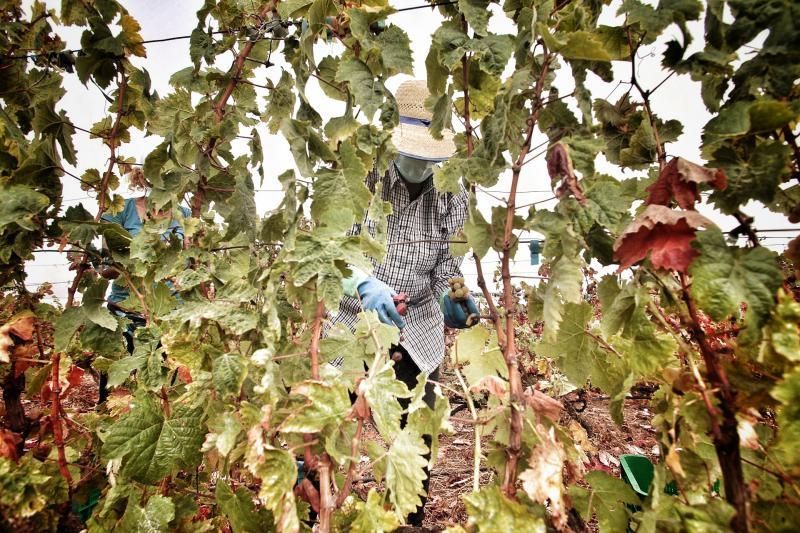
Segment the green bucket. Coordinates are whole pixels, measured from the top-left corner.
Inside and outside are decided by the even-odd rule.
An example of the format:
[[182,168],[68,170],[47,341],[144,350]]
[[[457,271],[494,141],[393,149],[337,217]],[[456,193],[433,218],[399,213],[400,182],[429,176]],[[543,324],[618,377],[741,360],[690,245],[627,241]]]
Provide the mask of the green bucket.
[[[654,465],[645,455],[625,454],[619,457],[620,462],[621,476],[624,481],[631,486],[634,491],[643,499],[647,496],[654,476]],[[664,492],[671,495],[678,495],[677,487],[674,481],[670,481],[664,488]]]
[[[619,457],[621,474],[622,479],[643,499],[647,496],[654,476],[654,465],[645,455],[625,454]],[[664,486],[664,493],[671,495],[678,495],[678,490],[675,481],[671,481]],[[720,488],[720,481],[716,479],[711,489],[714,493],[719,494]]]
[[94,508],[100,500],[101,492],[98,487],[92,487],[88,494],[85,503],[79,503],[75,501],[72,502],[72,509],[84,524],[91,516]]

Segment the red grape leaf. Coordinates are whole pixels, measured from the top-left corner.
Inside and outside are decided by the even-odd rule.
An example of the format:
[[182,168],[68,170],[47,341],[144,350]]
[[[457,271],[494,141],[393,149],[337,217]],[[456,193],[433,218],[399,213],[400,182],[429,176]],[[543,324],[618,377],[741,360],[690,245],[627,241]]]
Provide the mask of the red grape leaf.
[[686,211],[674,210],[661,205],[649,205],[623,232],[617,239],[614,245],[614,259],[620,263],[620,270],[627,268],[649,256],[653,266],[657,269],[685,272],[697,253],[691,246],[698,228],[713,226],[712,222],[695,211]]
[[0,457],[3,457],[15,462],[18,460],[19,456],[18,457],[17,447],[22,440],[21,436],[18,434],[9,430],[4,429],[0,429]]
[[83,369],[77,366],[72,365],[69,370],[66,378],[68,382],[68,388],[77,386],[81,384],[82,378],[85,373]]
[[671,198],[675,200],[682,209],[692,210],[699,198],[698,185],[706,184],[723,191],[727,186],[727,177],[722,170],[714,168],[706,168],[677,157],[669,162],[662,170],[657,180],[647,188],[649,195],[645,203],[669,206]]
[[29,312],[23,312],[13,317],[7,322],[0,327],[0,362],[8,363],[14,347],[18,341],[27,342],[32,340],[35,321],[35,316]]

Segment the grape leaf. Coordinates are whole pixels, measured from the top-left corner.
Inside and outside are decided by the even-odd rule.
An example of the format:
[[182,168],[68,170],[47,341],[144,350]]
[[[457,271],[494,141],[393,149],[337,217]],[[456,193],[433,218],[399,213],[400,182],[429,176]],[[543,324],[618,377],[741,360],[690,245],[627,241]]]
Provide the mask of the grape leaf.
[[544,520],[544,508],[531,508],[531,507],[507,498],[497,485],[489,485],[476,492],[463,496],[469,517],[468,523],[476,528],[480,532],[509,531],[524,531],[532,533],[543,533],[547,531]]
[[354,533],[378,533],[394,531],[399,526],[399,522],[394,513],[385,509],[384,508],[381,496],[376,492],[374,488],[371,488],[367,496],[366,502],[356,502],[356,508],[359,514],[351,525],[350,531]]
[[293,388],[291,392],[291,399],[296,398],[293,411],[281,425],[282,431],[289,433],[314,433],[322,431],[330,427],[337,427],[343,420],[351,405],[346,386],[342,383],[330,384],[310,381],[306,381]]
[[410,397],[411,393],[403,382],[396,379],[391,362],[387,362],[359,385],[365,395],[378,430],[383,437],[388,440],[393,440],[400,431],[400,420],[402,409],[397,399]]
[[19,185],[13,185],[9,187],[5,186],[0,188],[0,194],[5,199],[0,206],[0,229],[4,229],[8,226],[15,224],[29,231],[36,231],[36,226],[33,219],[51,203],[47,196],[36,191],[31,188]]
[[705,168],[677,157],[671,160],[661,171],[657,180],[646,189],[649,193],[646,204],[658,204],[668,206],[671,199],[675,200],[682,209],[694,209],[694,205],[699,199],[698,185],[706,184],[723,191],[727,186],[727,177],[724,172],[718,169]]
[[625,504],[638,504],[640,500],[628,484],[620,479],[611,476],[601,471],[591,471],[586,476],[586,480],[592,488],[588,489],[574,485],[570,487],[570,494],[576,508],[585,520],[589,520],[596,514],[600,527],[600,531],[624,531],[628,526],[628,514]]
[[498,345],[496,333],[490,331],[482,325],[478,325],[472,328],[459,332],[454,349],[450,351],[455,365],[456,361],[464,366],[463,371],[466,380],[470,387],[475,386],[484,376],[498,376],[508,379],[508,370]]
[[488,24],[491,12],[488,8],[489,4],[489,0],[458,0],[459,11],[463,14],[469,24],[477,35],[486,36]]
[[350,57],[341,60],[334,80],[339,83],[347,83],[357,105],[359,105],[367,118],[371,119],[382,104],[385,96],[388,92],[381,82],[375,79],[368,66],[361,60]]
[[175,506],[173,502],[170,498],[158,495],[154,495],[149,498],[145,507],[141,507],[133,500],[129,499],[127,508],[118,526],[123,531],[129,531],[137,533],[157,533],[161,532],[166,533],[173,529],[168,526],[175,516]]
[[299,522],[293,488],[297,479],[297,464],[292,453],[286,450],[275,448],[259,439],[251,442],[248,450],[247,465],[251,472],[261,480],[261,486],[259,492],[259,497],[262,502],[274,515],[276,531],[299,532]]
[[673,210],[661,205],[649,205],[623,232],[614,243],[614,257],[620,264],[620,270],[627,268],[649,256],[651,262],[656,269],[673,270],[685,273],[697,253],[691,246],[697,230],[703,227],[713,227],[713,223],[695,211],[685,211]]
[[213,363],[212,376],[214,385],[218,393],[224,398],[231,396],[237,397],[240,393],[242,386],[247,375],[247,366],[242,356],[234,353],[225,353],[214,359]]
[[411,433],[407,427],[392,438],[390,447],[386,455],[385,472],[386,486],[389,490],[389,499],[393,506],[395,513],[402,518],[415,511],[417,506],[421,504],[420,496],[426,496],[423,486],[423,481],[426,477],[425,467],[429,463],[424,457],[429,451],[421,436]]
[[224,480],[219,480],[216,485],[215,494],[216,501],[222,514],[228,519],[233,530],[237,532],[254,532],[263,531],[274,521],[266,509],[256,509],[250,492],[244,487],[239,487],[234,493]]
[[191,468],[201,460],[199,451],[205,434],[201,407],[189,407],[185,404],[172,404],[172,414],[167,418],[153,397],[140,390],[134,396],[129,413],[125,414],[110,427],[105,434],[101,453],[104,460],[122,459],[121,474],[143,483],[155,483],[177,468]]
[[537,425],[537,434],[539,441],[532,451],[528,460],[528,467],[519,476],[525,493],[533,500],[544,505],[549,503],[548,508],[554,524],[557,528],[567,528],[567,512],[563,495],[564,488],[562,474],[566,457],[562,444],[556,439],[554,428],[546,429],[542,426]]
[[722,320],[731,316],[738,317],[741,312],[741,304],[747,304],[744,319],[746,328],[739,337],[746,343],[759,339],[761,325],[765,323],[773,306],[775,294],[781,283],[781,274],[777,264],[777,254],[764,247],[745,249],[728,246],[721,231],[714,229],[699,233],[695,245],[698,255],[689,271],[692,277],[691,294],[701,308],[716,320]]
[[602,359],[602,353],[596,342],[587,333],[588,324],[593,314],[593,308],[587,303],[567,303],[564,307],[564,314],[554,343],[542,342],[537,347],[537,353],[550,357],[556,360],[560,368],[573,384],[580,386],[586,382],[597,359]]

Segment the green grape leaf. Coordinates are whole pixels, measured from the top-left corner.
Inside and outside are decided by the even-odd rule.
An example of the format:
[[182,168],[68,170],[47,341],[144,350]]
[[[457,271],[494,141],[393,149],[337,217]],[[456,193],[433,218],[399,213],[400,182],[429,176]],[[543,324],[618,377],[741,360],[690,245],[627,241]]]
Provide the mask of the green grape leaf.
[[167,418],[153,397],[141,390],[135,394],[130,411],[118,419],[105,433],[101,454],[104,460],[122,459],[121,474],[134,480],[144,483],[155,483],[178,468],[190,468],[198,464],[201,457],[199,452],[205,434],[201,408],[188,406],[184,404],[172,404],[172,414]]
[[563,315],[556,339],[554,343],[542,342],[536,352],[554,359],[559,363],[559,367],[574,385],[581,386],[586,382],[597,359],[602,357],[602,353],[596,342],[588,333],[589,322],[592,318],[593,312],[592,306],[587,303],[566,303],[564,307]]
[[532,533],[543,533],[547,530],[544,519],[544,508],[532,508],[519,502],[507,498],[497,485],[489,485],[476,492],[471,493],[462,497],[466,506],[469,517],[468,524],[473,525],[479,532],[508,531],[524,531]]
[[420,379],[412,392],[414,396],[408,408],[408,420],[407,425],[413,432],[431,437],[430,449],[431,453],[429,464],[431,468],[438,457],[439,443],[439,438],[442,433],[452,433],[452,426],[449,421],[451,410],[449,399],[443,393],[438,385],[434,387],[434,405],[431,409],[424,401],[426,379]]
[[411,433],[407,428],[393,436],[390,447],[385,458],[386,471],[385,476],[386,487],[389,491],[389,499],[397,515],[403,518],[416,510],[417,506],[421,504],[420,496],[425,496],[423,481],[426,477],[425,468],[429,462],[424,457],[429,451],[421,436]]
[[504,379],[508,379],[508,369],[502,354],[497,343],[497,336],[495,331],[491,332],[480,324],[469,329],[460,331],[456,339],[456,343],[451,353],[453,363],[465,364],[463,372],[469,386],[473,387],[483,378],[487,376],[498,376]]
[[296,100],[294,90],[294,81],[291,75],[287,71],[282,71],[280,79],[273,89],[270,90],[267,99],[267,106],[262,118],[267,124],[268,129],[270,133],[275,134],[279,131],[283,120],[290,117],[294,109]]
[[5,186],[0,187],[0,194],[5,199],[0,205],[0,229],[4,229],[9,226],[15,224],[28,231],[36,231],[36,225],[33,219],[51,203],[48,197],[28,187],[20,185],[13,185],[9,187]]
[[798,112],[790,107],[786,102],[781,102],[771,99],[762,98],[755,101],[748,110],[750,118],[750,132],[765,132],[778,130],[787,125],[798,118]]
[[463,14],[469,24],[477,35],[483,36],[487,35],[487,28],[491,12],[488,8],[490,3],[489,0],[458,0],[459,11]]
[[781,288],[778,292],[778,304],[774,309],[770,320],[764,329],[764,336],[767,343],[760,349],[759,360],[764,361],[769,354],[777,354],[793,362],[800,361],[800,332],[797,327],[800,322],[800,303],[795,302],[792,297]]
[[356,153],[349,141],[345,141],[342,145],[341,151],[343,168],[339,170],[318,172],[315,182],[315,192],[311,207],[312,216],[322,225],[326,225],[333,229],[342,229],[349,228],[355,220],[363,218],[364,213],[370,203],[371,195],[364,182],[367,172],[361,159]]
[[225,353],[214,359],[212,371],[212,377],[215,389],[224,398],[231,396],[238,397],[241,391],[242,386],[247,376],[248,371],[246,363],[244,359],[241,355],[234,353]]
[[261,479],[261,485],[259,492],[259,497],[267,509],[271,511],[275,519],[276,531],[298,532],[300,528],[293,489],[297,479],[297,464],[292,453],[286,450],[275,448],[260,440],[251,443],[248,451],[246,463],[251,473]]
[[55,320],[54,343],[54,348],[59,351],[66,351],[71,341],[75,334],[87,321],[83,308],[77,307],[72,307],[67,309]]
[[118,526],[123,531],[128,531],[136,533],[166,533],[172,530],[168,524],[172,521],[175,516],[175,506],[173,502],[170,498],[158,495],[154,495],[149,498],[144,508],[140,507],[135,501],[129,499],[127,508]]
[[216,54],[214,41],[209,33],[200,28],[195,28],[191,34],[189,44],[189,52],[190,58],[194,65],[195,70],[199,70],[200,66],[201,60],[205,60],[207,64],[213,64]]
[[64,111],[57,113],[52,102],[49,101],[40,103],[35,109],[35,114],[32,123],[32,127],[38,134],[50,136],[59,144],[64,159],[72,165],[77,165],[76,152],[72,140],[72,136],[75,130]]
[[82,308],[87,319],[92,322],[106,329],[113,331],[117,330],[117,320],[110,312],[105,305],[105,294],[108,284],[108,280],[100,279],[88,288],[83,295],[82,302]]
[[787,144],[778,141],[758,139],[753,150],[740,150],[735,144],[725,143],[713,152],[713,159],[710,163],[724,169],[728,177],[727,187],[723,190],[713,191],[710,201],[725,213],[734,213],[744,204],[752,200],[757,200],[768,204],[774,200],[780,189],[779,185],[784,181],[791,171],[792,150]]
[[330,384],[308,381],[295,386],[292,390],[290,399],[297,398],[292,405],[293,409],[291,413],[281,425],[281,430],[288,433],[316,433],[331,427],[338,427],[342,422],[351,405],[346,386],[342,383]]
[[[544,335],[545,339],[552,339],[558,330],[565,312],[564,304],[580,302],[582,281],[581,268],[583,264],[578,253],[574,255],[564,254],[551,265],[551,275],[543,296],[543,315],[545,323]],[[550,245],[546,240],[546,247]]]
[[380,434],[389,441],[395,439],[400,430],[400,420],[402,408],[397,400],[399,398],[409,398],[411,394],[406,385],[395,378],[392,362],[387,362],[359,385],[367,400],[368,405],[372,411],[373,418]]
[[354,533],[380,533],[393,531],[399,526],[399,522],[395,514],[388,510],[384,509],[383,502],[381,497],[373,487],[368,493],[366,502],[356,502],[356,508],[359,514],[350,526],[350,531]]
[[208,422],[210,433],[206,435],[206,440],[204,444],[204,451],[212,447],[216,447],[219,452],[223,457],[227,457],[233,449],[237,442],[238,437],[242,431],[242,427],[241,423],[235,414],[227,411],[224,411],[211,418]]
[[240,487],[234,492],[224,480],[218,480],[214,496],[221,512],[230,523],[232,530],[238,532],[262,532],[272,524],[272,517],[266,509],[256,509],[250,491],[244,487]]
[[339,83],[347,83],[357,105],[359,105],[367,118],[371,119],[381,106],[387,91],[381,82],[375,79],[369,68],[363,61],[352,57],[341,60],[334,80]]
[[584,519],[588,522],[596,514],[601,531],[624,531],[628,526],[628,513],[625,504],[638,504],[640,500],[630,487],[623,480],[597,470],[587,473],[586,480],[592,488],[588,489],[574,485],[570,487],[570,493],[575,507]]
[[747,306],[744,317],[746,328],[739,338],[747,343],[756,341],[759,337],[761,327],[766,321],[773,306],[774,297],[782,279],[777,263],[777,254],[764,247],[745,249],[728,246],[721,231],[717,229],[699,232],[693,245],[699,254],[690,267],[689,271],[692,277],[691,294],[701,308],[716,320],[740,316],[742,303]]
[[380,51],[381,58],[388,75],[393,75],[397,73],[401,73],[413,75],[413,60],[410,45],[410,41],[408,36],[399,26],[391,25],[381,32],[376,40],[377,45]]

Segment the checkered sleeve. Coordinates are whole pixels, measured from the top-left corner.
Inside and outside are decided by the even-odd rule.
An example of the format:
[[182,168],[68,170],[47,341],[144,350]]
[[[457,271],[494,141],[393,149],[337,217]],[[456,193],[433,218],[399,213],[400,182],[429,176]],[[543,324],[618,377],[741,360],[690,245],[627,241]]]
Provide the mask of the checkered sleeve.
[[[448,280],[453,277],[462,277],[461,266],[464,256],[452,256],[449,243],[443,241],[439,253],[439,258],[435,267],[431,272],[431,288],[436,299],[449,287]],[[460,193],[453,196],[450,200],[448,208],[442,219],[442,233],[448,240],[453,238],[457,231],[463,228],[467,215],[468,195],[462,186]]]

